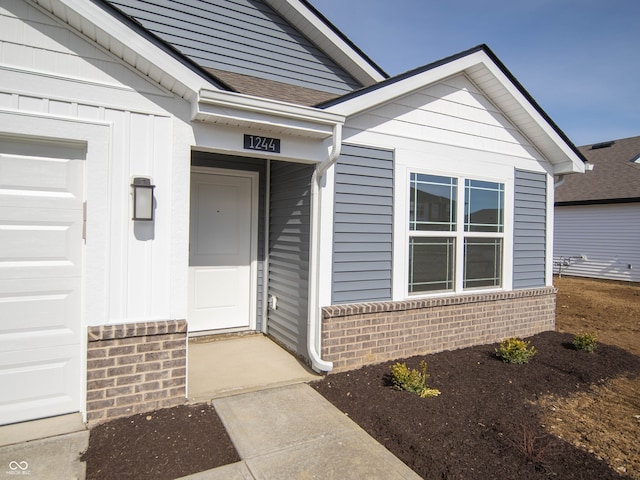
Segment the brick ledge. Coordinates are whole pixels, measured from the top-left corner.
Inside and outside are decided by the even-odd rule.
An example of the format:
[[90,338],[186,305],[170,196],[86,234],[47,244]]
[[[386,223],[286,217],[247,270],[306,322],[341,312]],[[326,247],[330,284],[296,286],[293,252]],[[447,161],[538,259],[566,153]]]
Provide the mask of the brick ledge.
[[108,325],[92,326],[88,327],[88,341],[91,342],[116,339],[178,333],[187,333],[187,324],[186,320],[167,320],[165,321],[158,321],[131,323]]
[[329,306],[322,308],[322,318],[326,319],[356,315],[374,313],[394,312],[436,307],[443,306],[471,304],[522,298],[528,298],[556,294],[558,290],[554,287],[543,287],[534,289],[518,290],[506,292],[497,292],[461,295],[457,296],[438,297],[415,300],[360,303]]

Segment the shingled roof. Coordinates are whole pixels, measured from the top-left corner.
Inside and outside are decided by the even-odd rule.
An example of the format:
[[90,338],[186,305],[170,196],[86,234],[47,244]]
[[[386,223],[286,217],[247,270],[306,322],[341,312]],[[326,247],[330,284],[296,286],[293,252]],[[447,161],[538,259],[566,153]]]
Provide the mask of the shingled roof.
[[567,175],[563,184],[555,190],[555,204],[559,206],[572,205],[640,202],[640,136],[578,147],[578,149],[595,168],[583,174]]

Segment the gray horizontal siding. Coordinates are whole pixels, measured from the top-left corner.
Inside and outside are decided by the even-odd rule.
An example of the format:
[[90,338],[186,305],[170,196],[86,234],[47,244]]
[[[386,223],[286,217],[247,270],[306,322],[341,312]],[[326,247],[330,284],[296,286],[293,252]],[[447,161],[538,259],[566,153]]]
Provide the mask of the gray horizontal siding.
[[310,182],[313,171],[313,166],[272,161],[271,166],[269,255],[269,295],[277,298],[276,310],[269,308],[268,333],[290,350],[303,356],[307,356],[306,344],[308,308],[308,281],[310,226]]
[[547,217],[546,186],[546,174],[540,173],[516,170],[515,175],[514,241],[513,264],[513,287],[517,289],[545,286],[546,281],[546,221]]
[[200,66],[228,71],[338,94],[351,91],[362,86],[261,0],[183,0],[179,2],[168,0],[114,0],[110,2],[139,22],[147,29],[171,45]]
[[259,207],[258,230],[258,244],[257,248],[258,252],[257,273],[257,294],[256,303],[257,307],[256,330],[261,332],[263,323],[264,274],[265,256],[264,240],[265,232],[265,171],[266,169],[264,160],[241,157],[236,157],[219,154],[194,151],[192,154],[192,166],[206,167],[246,171],[259,172]]
[[391,300],[392,268],[393,184],[393,151],[343,144],[341,156],[336,164],[335,185],[332,280],[332,304]]

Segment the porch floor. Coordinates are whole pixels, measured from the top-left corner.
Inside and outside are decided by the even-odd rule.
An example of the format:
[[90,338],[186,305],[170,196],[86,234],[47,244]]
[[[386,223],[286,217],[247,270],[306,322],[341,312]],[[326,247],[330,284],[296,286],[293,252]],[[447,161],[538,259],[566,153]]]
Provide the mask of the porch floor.
[[251,335],[219,338],[214,337],[190,339],[188,347],[188,401],[194,403],[211,400],[217,398],[279,386],[305,382],[321,378],[320,376],[304,365],[291,354],[262,334]]

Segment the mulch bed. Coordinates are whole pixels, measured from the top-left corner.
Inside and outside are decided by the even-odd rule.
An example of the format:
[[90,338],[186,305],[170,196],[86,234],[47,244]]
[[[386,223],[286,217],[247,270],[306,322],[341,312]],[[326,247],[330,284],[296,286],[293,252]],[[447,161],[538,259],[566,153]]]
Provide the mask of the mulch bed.
[[211,404],[183,405],[110,421],[93,428],[90,433],[89,447],[81,459],[87,463],[87,479],[94,480],[133,479],[140,480],[170,480],[220,466],[239,461],[240,459],[224,427]]
[[438,397],[423,399],[414,394],[395,390],[390,385],[389,373],[392,362],[364,367],[356,371],[329,375],[312,386],[425,479],[619,479],[624,478],[596,457],[548,434],[541,423],[537,399],[550,395],[564,397],[572,393],[588,390],[591,384],[602,384],[614,377],[623,375],[634,377],[640,375],[640,359],[620,348],[600,344],[594,354],[575,350],[572,344],[573,335],[554,332],[546,332],[527,339],[538,351],[537,355],[526,365],[507,365],[495,356],[496,345],[481,346],[406,359],[407,367],[418,368],[420,360],[425,359],[431,376],[426,384],[443,392]]
[[[430,376],[427,385],[442,392],[439,397],[423,399],[411,393],[395,390],[390,386],[389,373],[392,362],[365,367],[355,371],[330,375],[311,385],[425,479],[471,480],[478,479],[623,479],[603,461],[549,434],[541,424],[541,412],[535,401],[549,395],[564,397],[619,376],[640,376],[640,358],[616,347],[600,344],[593,354],[577,351],[572,346],[573,335],[547,331],[528,339],[539,352],[527,365],[506,365],[495,356],[496,345],[481,346],[406,359],[409,368],[418,368],[420,360],[426,359]],[[209,404],[181,406],[115,420],[91,429],[89,447],[82,459],[87,462],[87,479],[92,480],[115,479],[170,480],[238,461],[239,457],[213,407]]]

